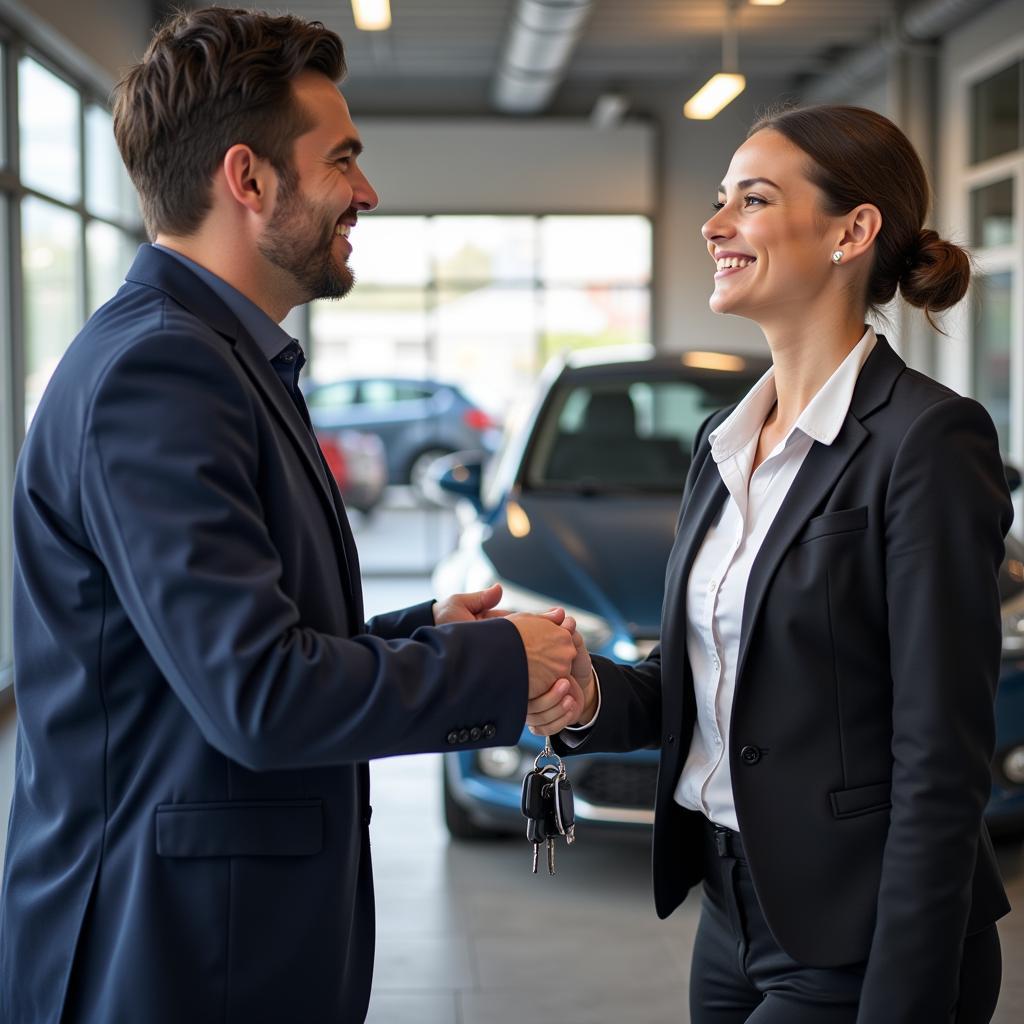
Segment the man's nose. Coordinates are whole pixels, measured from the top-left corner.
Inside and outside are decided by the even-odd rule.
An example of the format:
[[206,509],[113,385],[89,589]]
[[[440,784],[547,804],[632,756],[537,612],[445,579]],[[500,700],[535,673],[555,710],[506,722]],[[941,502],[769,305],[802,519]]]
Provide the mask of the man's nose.
[[359,170],[357,179],[353,184],[353,206],[362,211],[371,211],[379,205],[379,197],[366,176]]

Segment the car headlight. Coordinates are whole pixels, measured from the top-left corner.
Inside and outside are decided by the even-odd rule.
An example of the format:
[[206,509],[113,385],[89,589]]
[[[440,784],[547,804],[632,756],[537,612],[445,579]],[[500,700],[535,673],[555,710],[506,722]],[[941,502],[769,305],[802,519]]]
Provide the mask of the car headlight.
[[477,761],[481,772],[489,777],[503,780],[517,777],[520,773],[523,756],[518,747],[494,747],[481,750],[477,752]]
[[1022,591],[1002,605],[1001,613],[1002,619],[1002,652],[1004,657],[1021,657],[1024,653],[1024,591]]

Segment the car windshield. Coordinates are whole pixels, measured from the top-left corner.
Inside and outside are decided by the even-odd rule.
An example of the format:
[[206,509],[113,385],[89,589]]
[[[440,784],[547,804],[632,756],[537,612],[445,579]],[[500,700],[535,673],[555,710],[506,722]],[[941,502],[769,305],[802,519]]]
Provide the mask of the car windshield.
[[529,489],[595,493],[633,491],[680,493],[688,470],[693,442],[700,426],[712,411],[739,400],[757,379],[745,374],[715,374],[701,380],[613,378],[566,380],[555,390],[537,425],[523,476],[523,486]]

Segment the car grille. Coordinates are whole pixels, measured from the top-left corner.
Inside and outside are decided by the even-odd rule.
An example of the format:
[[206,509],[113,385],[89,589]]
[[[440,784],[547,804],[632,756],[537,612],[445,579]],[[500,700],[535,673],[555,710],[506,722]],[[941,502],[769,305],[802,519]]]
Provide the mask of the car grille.
[[585,774],[581,774],[573,786],[580,797],[592,804],[628,808],[652,808],[654,804],[658,767],[657,763],[629,763],[600,760],[595,760],[588,765]]

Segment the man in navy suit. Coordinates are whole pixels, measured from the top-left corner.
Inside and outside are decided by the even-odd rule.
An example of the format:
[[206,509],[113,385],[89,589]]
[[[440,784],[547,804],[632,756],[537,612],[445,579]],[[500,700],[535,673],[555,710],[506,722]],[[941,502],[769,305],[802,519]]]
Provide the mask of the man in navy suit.
[[583,697],[565,678],[577,649],[563,616],[502,616],[497,588],[364,620],[357,555],[343,505],[322,458],[297,383],[304,355],[278,324],[293,306],[314,298],[343,296],[351,286],[349,231],[378,198],[357,165],[361,143],[336,83],[345,71],[341,41],[320,24],[250,12],[211,9],[179,15],[159,30],[145,56],[118,85],[114,129],[155,243],[141,248],[124,285],[71,343],[38,408],[19,461],[14,508],[17,766],[0,911],[0,1019],[9,1024],[63,1021],[144,1024],[336,1024],[363,1021],[369,997],[374,940],[368,758],[516,743],[530,698],[564,692],[565,720],[576,720]]

